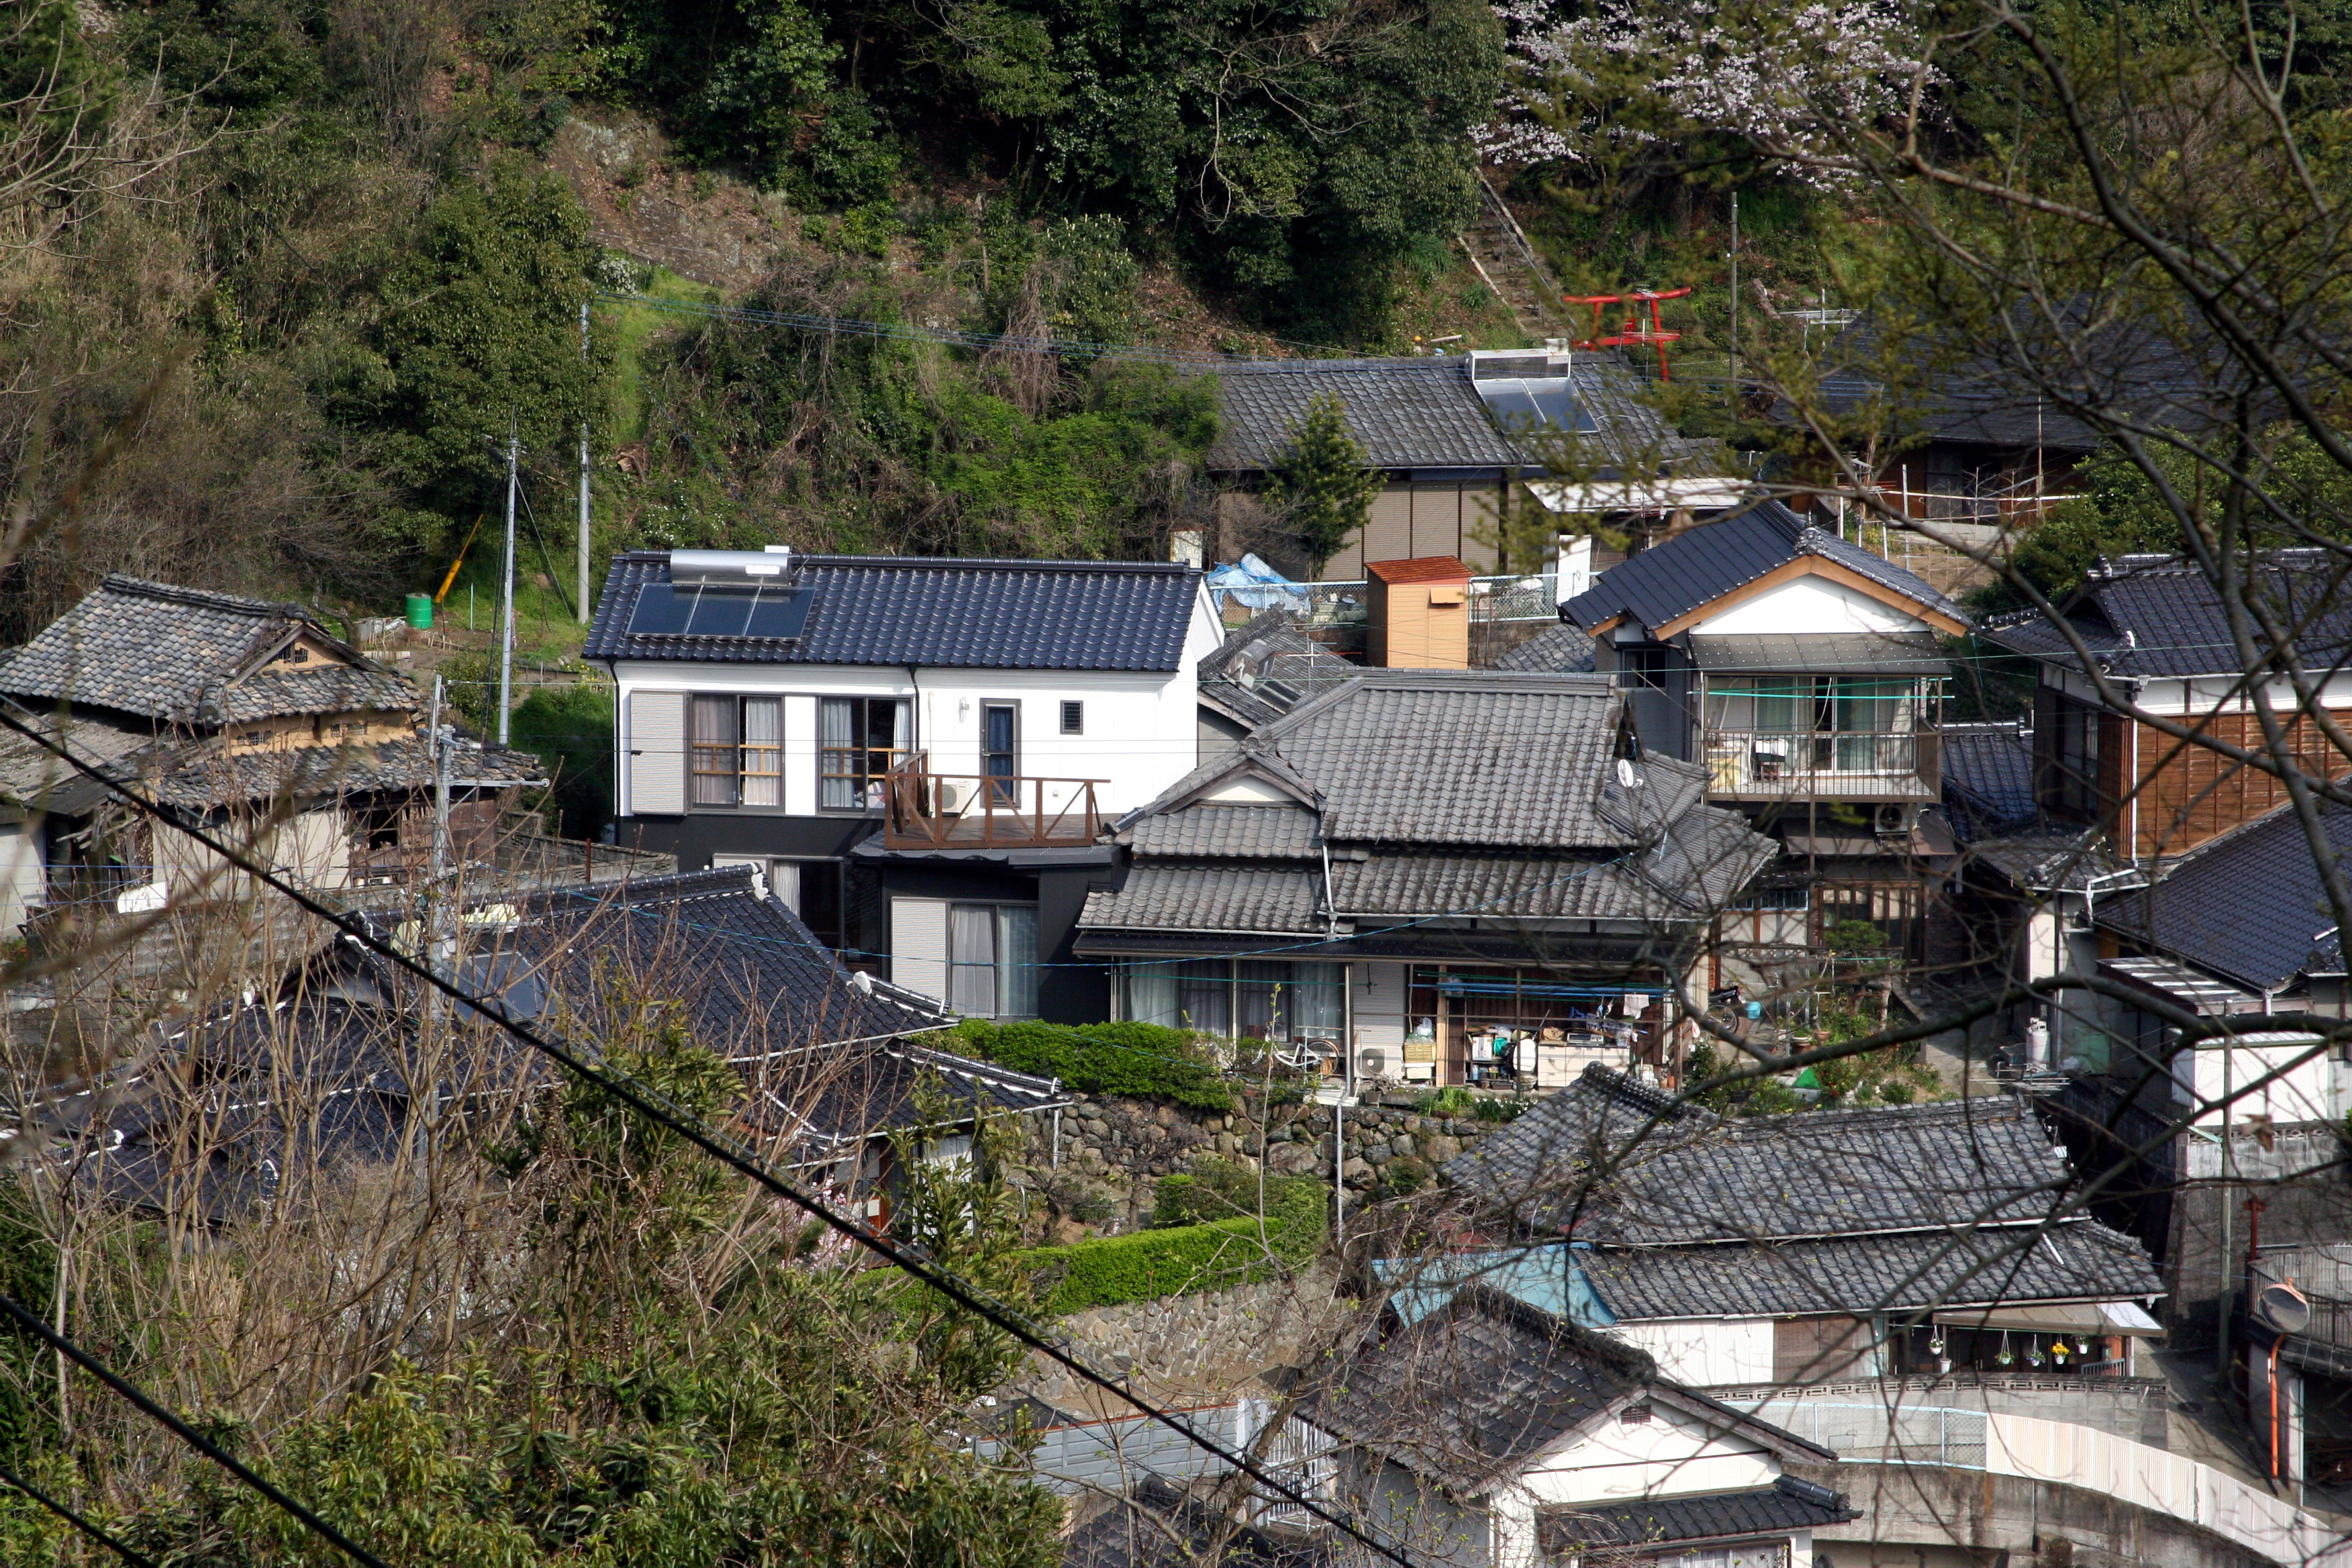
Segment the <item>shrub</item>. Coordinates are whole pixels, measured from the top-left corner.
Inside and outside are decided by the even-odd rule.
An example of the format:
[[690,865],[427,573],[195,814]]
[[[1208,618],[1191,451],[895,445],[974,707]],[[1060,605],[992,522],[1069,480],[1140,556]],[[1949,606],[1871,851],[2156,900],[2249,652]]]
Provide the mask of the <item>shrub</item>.
[[1418,1114],[1448,1118],[1459,1118],[1474,1114],[1479,1100],[1467,1089],[1460,1086],[1448,1086],[1421,1097],[1416,1105]]
[[1155,1185],[1154,1227],[1170,1227],[1256,1215],[1262,1194],[1266,1214],[1318,1213],[1324,1199],[1324,1186],[1319,1177],[1264,1175],[1255,1168],[1234,1161],[1202,1156],[1194,1160],[1192,1173],[1165,1175]]
[[1328,1222],[1323,1195],[1316,1184],[1307,1184],[1265,1217],[1262,1247],[1259,1218],[1248,1215],[1208,1223],[1152,1229],[1058,1247],[1035,1248],[1024,1255],[1045,1310],[1058,1314],[1272,1279],[1282,1265],[1301,1265],[1320,1252]]
[[1161,1099],[1195,1110],[1218,1113],[1233,1109],[1232,1094],[1213,1070],[1181,1054],[1194,1037],[1183,1031],[1129,1022],[1071,1026],[1030,1020],[1002,1024],[968,1018],[950,1031],[950,1048],[960,1048],[1018,1071],[1059,1079],[1065,1086],[1086,1093]]

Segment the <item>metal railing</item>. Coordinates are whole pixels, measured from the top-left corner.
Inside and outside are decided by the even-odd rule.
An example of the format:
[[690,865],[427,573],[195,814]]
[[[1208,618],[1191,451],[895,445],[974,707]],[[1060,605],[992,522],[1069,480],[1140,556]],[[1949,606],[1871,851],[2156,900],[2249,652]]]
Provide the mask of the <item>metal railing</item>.
[[[1559,604],[1590,589],[1599,574],[1547,572],[1542,574],[1475,575],[1470,579],[1468,603],[1472,623],[1558,620]],[[1368,580],[1337,580],[1275,585],[1244,591],[1268,597],[1268,608],[1278,597],[1312,626],[1363,622],[1369,610]]]
[[1092,845],[1102,827],[1094,791],[1097,781],[933,773],[928,766],[927,753],[914,752],[887,778],[886,848],[1027,847]]
[[1791,732],[1709,730],[1704,737],[1711,792],[1732,795],[1844,794],[1859,784],[1912,783],[1932,790],[1939,778],[1940,736],[1932,731]]

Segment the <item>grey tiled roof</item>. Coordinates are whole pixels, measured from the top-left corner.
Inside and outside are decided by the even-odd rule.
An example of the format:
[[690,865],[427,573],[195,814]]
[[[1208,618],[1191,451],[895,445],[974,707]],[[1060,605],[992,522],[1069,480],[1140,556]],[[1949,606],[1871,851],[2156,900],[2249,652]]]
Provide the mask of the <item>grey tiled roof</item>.
[[1597,788],[1618,748],[1616,696],[1602,678],[1444,671],[1373,670],[1259,730],[1243,745],[1243,755],[1266,754],[1286,764],[1320,793],[1325,836],[1332,841],[1552,848],[1627,846],[1633,836],[1597,816]]
[[1180,810],[1140,818],[1122,837],[1138,858],[1209,858],[1318,860],[1322,848],[1316,814],[1303,806],[1271,805],[1224,805],[1199,803]]
[[[1497,427],[1471,381],[1469,361],[1462,356],[1381,359],[1259,362],[1217,367],[1221,432],[1206,460],[1213,470],[1248,471],[1269,468],[1288,446],[1295,425],[1312,398],[1328,393],[1344,401],[1349,432],[1365,448],[1370,466],[1380,468],[1541,467],[1542,454]],[[1570,374],[1580,405],[1601,428],[1589,438],[1613,458],[1648,453],[1664,458],[1687,458],[1698,445],[1679,439],[1663,416],[1641,398],[1639,383],[1621,366],[1599,356],[1580,355]]]
[[1591,672],[1595,668],[1596,647],[1591,636],[1576,626],[1564,623],[1549,628],[1496,658],[1486,667],[1499,671],[1569,673]]
[[[2102,668],[2114,675],[2158,677],[2236,673],[2242,668],[2219,592],[2202,570],[2175,556],[2129,555],[2103,561],[2060,610]],[[2250,577],[2250,596],[2267,605],[2284,626],[2297,628],[2294,645],[2310,668],[2328,668],[2352,656],[2352,600],[2333,552],[2294,549],[2267,553]],[[2049,617],[2037,614],[2004,618],[1987,626],[1986,640],[2016,652],[2075,667],[2081,659]]]
[[1948,817],[1961,842],[1972,842],[2016,828],[2033,820],[2036,811],[2031,731],[2011,723],[1945,724],[1941,731],[1942,782]]
[[[226,755],[181,752],[152,784],[158,800],[192,808],[227,806],[284,795],[299,801],[332,795],[419,790],[432,786],[434,777],[430,749],[422,740],[411,738],[349,746],[318,746]],[[547,783],[545,764],[531,752],[465,743],[451,759],[452,783],[460,787],[506,788]]]
[[1580,1237],[1605,1244],[1652,1246],[1929,1231],[2041,1221],[2072,1178],[2064,1158],[2022,1104],[1973,1100],[1867,1110],[1833,1110],[1733,1121],[1679,1120],[1653,1129],[1633,1128],[1605,1074],[1590,1073],[1442,1168],[1454,1184],[1487,1194],[1534,1230],[1571,1224]]
[[1666,1543],[1776,1536],[1845,1522],[1861,1517],[1843,1495],[1795,1477],[1781,1477],[1771,1486],[1734,1492],[1652,1497],[1630,1501],[1578,1504],[1575,1508],[1543,1511],[1537,1516],[1538,1551],[1547,1558],[1611,1556],[1612,1549]]
[[[2340,966],[2332,938],[2334,925],[2309,838],[2291,805],[2284,805],[2200,847],[2168,867],[2153,889],[2101,895],[2095,910],[2100,927],[2256,992],[2280,990],[2302,972],[2330,972]],[[2339,858],[2352,851],[2352,811],[2326,805],[2321,817],[2327,841]]]
[[1090,930],[1164,930],[1226,931],[1241,933],[1322,933],[1328,927],[1320,913],[1320,876],[1316,869],[1144,861],[1131,867],[1119,889],[1094,890],[1087,895],[1080,923]]
[[1810,525],[1777,500],[1759,499],[1734,512],[1689,529],[1610,568],[1589,591],[1566,603],[1564,616],[1590,630],[1622,615],[1652,629],[1699,608],[1792,561],[1811,554],[1841,564],[1925,608],[1966,625],[1968,614],[1922,579],[1867,550]]
[[1276,608],[1265,611],[1229,635],[1222,646],[1202,658],[1197,668],[1202,700],[1253,727],[1285,714],[1316,692],[1361,674],[1361,667],[1322,647],[1302,631],[1287,610]]
[[407,678],[394,672],[331,665],[296,671],[257,673],[233,683],[222,695],[223,721],[231,724],[262,719],[366,710],[413,711],[420,706],[418,689]]
[[815,590],[802,634],[794,644],[740,637],[639,637],[628,631],[641,587],[670,580],[667,552],[633,552],[615,558],[609,572],[584,650],[590,658],[961,668],[1170,671],[1179,668],[1199,595],[1199,570],[1170,563],[820,556],[794,556],[799,583]]
[[1378,855],[1364,860],[1336,859],[1331,868],[1332,900],[1341,917],[1407,918],[1439,914],[1555,919],[1675,920],[1700,910],[1722,907],[1776,855],[1771,841],[1753,833],[1738,814],[1703,808],[1686,813],[1663,844],[1633,860],[1526,855]]
[[0,697],[11,720],[32,730],[40,740],[30,739],[12,729],[0,728],[0,800],[23,809],[81,816],[106,794],[101,786],[47,749],[49,743],[62,743],[76,759],[102,772],[106,776],[127,780],[138,776],[142,755],[157,746],[153,736],[144,724],[121,725],[82,713],[60,717],[54,708],[44,710],[22,708]]
[[2113,854],[2100,829],[2035,827],[2010,836],[1974,842],[1968,847],[1967,863],[1990,868],[2021,888],[2031,891],[2084,890],[2094,878],[2102,879],[2100,887],[2116,889],[2120,874],[2135,868]]
[[1542,1448],[1650,1390],[1655,1379],[1655,1365],[1647,1354],[1478,1285],[1458,1290],[1448,1304],[1358,1352],[1328,1383],[1302,1400],[1299,1415],[1312,1425],[1465,1494],[1475,1494],[1515,1472]]
[[1577,1258],[1604,1303],[1622,1321],[1902,1311],[2007,1304],[2151,1297],[2162,1293],[2162,1283],[2140,1243],[2086,1217],[2070,1217],[2055,1223],[1748,1245],[1594,1249]]
[[1280,362],[1218,367],[1220,434],[1208,457],[1209,467],[1222,470],[1256,470],[1271,468],[1289,443],[1290,432],[1313,397],[1333,393],[1344,401],[1349,432],[1365,448],[1370,466],[1390,468],[1425,467],[1517,468],[1523,454],[1494,426],[1460,359],[1413,359]]
[[0,690],[33,704],[68,700],[173,723],[196,722],[205,691],[227,686],[300,626],[340,649],[343,647],[299,605],[270,603],[161,584],[114,574],[0,664]]

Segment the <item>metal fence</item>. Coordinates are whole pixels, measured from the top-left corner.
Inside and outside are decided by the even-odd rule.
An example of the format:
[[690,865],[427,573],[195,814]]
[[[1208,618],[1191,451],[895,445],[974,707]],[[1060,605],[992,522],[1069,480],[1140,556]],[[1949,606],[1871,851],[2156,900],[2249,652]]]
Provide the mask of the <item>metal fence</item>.
[[1837,1403],[1786,1397],[1734,1402],[1734,1405],[1836,1453],[1841,1460],[1850,1462],[1927,1465],[1981,1469],[1987,1466],[1988,1415],[1984,1412],[1948,1407]]
[[[1478,575],[1470,580],[1468,604],[1473,623],[1558,620],[1559,604],[1589,589],[1595,574],[1587,573]],[[1287,607],[1301,615],[1310,626],[1362,623],[1368,614],[1369,583],[1365,579],[1262,585],[1217,591],[1253,609]]]

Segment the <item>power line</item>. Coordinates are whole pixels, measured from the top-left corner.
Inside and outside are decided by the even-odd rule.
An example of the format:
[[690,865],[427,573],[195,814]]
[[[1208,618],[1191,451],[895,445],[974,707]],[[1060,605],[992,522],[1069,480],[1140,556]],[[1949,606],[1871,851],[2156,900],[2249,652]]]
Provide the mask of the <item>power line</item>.
[[[1166,1428],[1402,1568],[1415,1568],[1409,1558],[1276,1477],[1246,1453],[1221,1444],[1090,1364],[1065,1343],[1056,1343],[1012,1308],[929,1260],[924,1250],[875,1232],[772,1171],[756,1153],[714,1132],[653,1089],[514,1020],[501,1000],[477,995],[381,939],[359,919],[331,907],[234,846],[179,818],[173,812],[126,788],[1,707],[0,724],[58,759],[139,813],[182,835],[333,927],[378,958],[495,1023],[508,1035],[760,1185]],[[0,1305],[46,1340],[100,1375],[129,1399],[371,1568],[385,1566],[211,1444],[3,1295]]]
[[[388,1568],[383,1561],[348,1539],[340,1531],[215,1445],[172,1412],[153,1401],[103,1363],[8,1296],[0,1293],[0,1310],[104,1383],[120,1396],[159,1423],[365,1568]],[[17,723],[13,715],[0,713],[0,719],[31,739],[32,732]]]
[[5,1465],[0,1465],[0,1481],[15,1488],[77,1529],[105,1546],[135,1568],[156,1568],[152,1562],[69,1507],[32,1485]]

